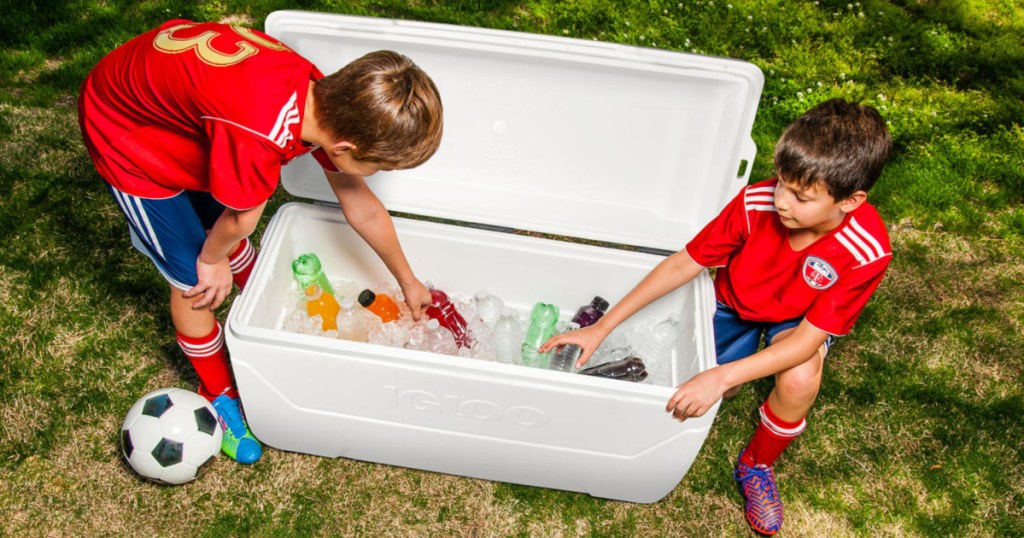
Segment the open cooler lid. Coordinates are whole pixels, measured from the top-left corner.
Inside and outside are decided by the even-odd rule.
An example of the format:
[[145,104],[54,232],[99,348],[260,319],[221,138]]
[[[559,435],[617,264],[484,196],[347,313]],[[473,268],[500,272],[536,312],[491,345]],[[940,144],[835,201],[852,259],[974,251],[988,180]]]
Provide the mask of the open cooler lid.
[[[736,60],[576,39],[439,24],[294,11],[277,11],[266,19],[266,31],[316,64],[327,75],[371,50],[390,49],[409,56],[431,76],[440,91],[445,110],[443,143],[432,159],[417,169],[378,173],[366,181],[391,211],[672,251],[680,249],[747,181],[756,150],[750,135],[764,78],[757,66]],[[318,166],[308,154],[283,168],[283,185],[292,195],[337,203]]]

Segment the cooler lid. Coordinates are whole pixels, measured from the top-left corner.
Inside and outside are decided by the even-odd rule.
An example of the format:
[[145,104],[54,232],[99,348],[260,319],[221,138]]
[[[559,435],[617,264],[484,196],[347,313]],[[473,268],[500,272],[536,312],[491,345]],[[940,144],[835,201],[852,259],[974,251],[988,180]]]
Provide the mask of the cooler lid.
[[[391,49],[410,57],[431,76],[440,91],[445,110],[443,143],[432,159],[416,169],[377,173],[366,181],[391,211],[665,250],[678,250],[746,184],[756,150],[750,135],[764,79],[758,67],[744,61],[584,40],[451,25],[295,11],[277,11],[268,16],[265,30],[330,74],[352,60],[374,50]],[[282,183],[292,195],[337,203],[316,162],[307,154],[283,168]]]

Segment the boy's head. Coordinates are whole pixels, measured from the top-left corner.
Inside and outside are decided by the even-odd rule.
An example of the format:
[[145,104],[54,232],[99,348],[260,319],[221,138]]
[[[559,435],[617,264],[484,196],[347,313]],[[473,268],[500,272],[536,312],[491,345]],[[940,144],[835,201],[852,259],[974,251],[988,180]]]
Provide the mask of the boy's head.
[[353,145],[352,156],[357,160],[379,163],[387,168],[403,169],[418,166],[430,158],[439,146],[443,128],[443,110],[439,93],[429,76],[407,57],[392,51],[376,51],[356,59],[335,73],[316,82],[313,88],[316,122],[336,139],[343,139]]
[[774,158],[777,175],[784,181],[795,183],[802,188],[808,188],[820,182],[835,201],[845,200],[857,191],[867,192],[879,177],[891,150],[891,137],[884,121],[875,108],[839,99],[831,99],[812,108],[790,125],[776,144]]

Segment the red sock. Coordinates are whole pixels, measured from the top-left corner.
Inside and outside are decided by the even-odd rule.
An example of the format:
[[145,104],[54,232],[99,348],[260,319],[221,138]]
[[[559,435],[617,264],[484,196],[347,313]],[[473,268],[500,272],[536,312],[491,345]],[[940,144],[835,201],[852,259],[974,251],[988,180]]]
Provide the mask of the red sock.
[[237,398],[238,394],[233,384],[230,368],[224,344],[223,331],[220,323],[216,322],[213,331],[205,337],[192,338],[177,332],[177,341],[183,352],[190,361],[200,380],[200,385],[197,392],[211,401],[224,392],[231,398]]
[[748,465],[762,464],[770,467],[793,440],[802,433],[806,426],[805,418],[792,422],[782,420],[774,414],[766,400],[760,408],[761,420],[742,457],[743,462]]
[[241,289],[244,289],[249,277],[256,258],[255,250],[248,238],[243,238],[240,242],[239,246],[233,254],[229,256],[229,261],[234,283]]

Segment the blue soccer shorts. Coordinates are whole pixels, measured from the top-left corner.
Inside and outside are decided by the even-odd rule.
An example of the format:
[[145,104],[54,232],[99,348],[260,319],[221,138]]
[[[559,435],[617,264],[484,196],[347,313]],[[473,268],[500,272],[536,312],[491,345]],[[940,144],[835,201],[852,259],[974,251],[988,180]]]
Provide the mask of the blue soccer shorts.
[[207,236],[207,232],[226,208],[206,192],[184,191],[172,197],[161,199],[147,199],[125,193],[108,184],[108,189],[128,221],[133,246],[152,260],[163,277],[175,288],[186,291],[197,284],[196,262]]
[[[755,322],[742,319],[736,311],[719,302],[713,318],[713,324],[717,357],[717,364],[724,364],[745,358],[757,352],[763,342],[767,347],[779,333],[798,326],[803,318],[798,318],[775,323],[765,322]],[[826,355],[833,340],[831,334],[824,343],[824,351]]]

